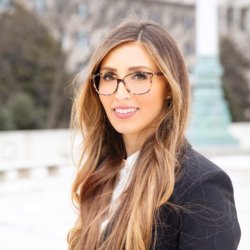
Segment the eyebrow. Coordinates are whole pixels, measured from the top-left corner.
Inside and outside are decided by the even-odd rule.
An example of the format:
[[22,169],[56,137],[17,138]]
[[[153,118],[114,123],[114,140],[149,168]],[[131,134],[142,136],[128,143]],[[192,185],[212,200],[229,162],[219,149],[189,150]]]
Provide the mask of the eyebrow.
[[[128,68],[128,71],[130,71],[145,69],[152,71],[155,71],[151,68],[146,66],[138,65],[140,66],[132,66]],[[112,71],[117,72],[117,69],[112,67],[105,66],[100,69],[101,70],[108,70]]]
[[140,69],[146,69],[152,71],[153,71],[153,69],[149,67],[145,66],[131,66],[133,67],[129,67],[128,70],[131,71],[137,70]]
[[106,66],[101,68],[100,69],[100,70],[104,70],[117,71],[117,69],[110,67]]

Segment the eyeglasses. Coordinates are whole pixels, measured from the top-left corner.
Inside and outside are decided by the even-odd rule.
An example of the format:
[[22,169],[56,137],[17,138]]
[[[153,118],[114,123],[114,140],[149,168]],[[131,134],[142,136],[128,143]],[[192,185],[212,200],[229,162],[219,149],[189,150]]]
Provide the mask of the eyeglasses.
[[98,73],[91,76],[93,83],[95,89],[99,95],[103,95],[107,96],[112,95],[118,90],[119,83],[122,82],[129,93],[135,95],[142,95],[147,93],[151,90],[152,80],[153,76],[160,76],[164,75],[160,72],[153,73],[149,72],[137,72],[131,73],[127,75],[122,79],[118,78],[117,75],[111,72],[106,72],[108,73]]

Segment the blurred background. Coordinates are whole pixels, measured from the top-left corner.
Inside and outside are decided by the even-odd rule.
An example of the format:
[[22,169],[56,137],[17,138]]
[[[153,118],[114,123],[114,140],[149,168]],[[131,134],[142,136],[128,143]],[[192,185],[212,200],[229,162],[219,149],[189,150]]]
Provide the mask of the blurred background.
[[[197,6],[203,2],[215,2],[215,0],[97,0],[0,0],[0,218],[0,249],[6,250],[57,249],[67,249],[66,238],[69,228],[73,225],[75,216],[70,197],[70,187],[74,173],[74,157],[79,143],[73,140],[74,134],[69,128],[70,111],[72,102],[71,83],[78,71],[83,76],[91,55],[101,37],[109,30],[125,18],[148,19],[155,21],[165,27],[176,40],[185,57],[193,90],[193,113],[188,132],[189,139],[196,148],[221,167],[231,176],[235,191],[235,198],[242,231],[242,238],[239,250],[249,250],[250,241],[247,235],[250,229],[250,93],[250,0],[218,0],[216,5],[216,21],[211,27],[209,18],[204,20],[204,8],[197,12]],[[209,54],[199,54],[198,43],[205,48],[214,44],[217,48]],[[208,26],[212,29],[211,39],[196,39],[200,37],[210,35]],[[215,7],[207,5],[209,10]]]

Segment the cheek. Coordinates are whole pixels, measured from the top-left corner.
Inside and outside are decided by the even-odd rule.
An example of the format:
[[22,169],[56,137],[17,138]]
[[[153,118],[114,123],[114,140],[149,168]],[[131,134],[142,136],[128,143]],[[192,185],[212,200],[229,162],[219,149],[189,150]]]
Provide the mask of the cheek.
[[102,97],[100,97],[100,100],[101,104],[105,110],[105,112],[108,107],[108,104],[107,99],[105,99]]
[[146,107],[147,105],[149,109],[163,110],[161,109],[165,106],[166,96],[166,90],[164,89],[157,89],[157,91],[152,91],[148,97],[143,100],[143,101]]
[[164,97],[160,96],[153,96],[149,98],[146,98],[140,101],[140,106],[143,114],[146,119],[157,119],[165,110],[165,101]]
[[108,118],[110,119],[111,111],[112,111],[111,108],[111,101],[107,98],[100,97],[100,102]]

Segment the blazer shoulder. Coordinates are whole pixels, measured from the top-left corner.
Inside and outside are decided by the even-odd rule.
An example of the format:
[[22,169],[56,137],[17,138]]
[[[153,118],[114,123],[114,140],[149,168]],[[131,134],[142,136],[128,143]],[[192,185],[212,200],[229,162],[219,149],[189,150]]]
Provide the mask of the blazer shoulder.
[[[234,201],[233,188],[230,178],[223,170],[203,156],[191,148],[188,148],[180,161],[180,169],[178,177],[175,184],[174,191],[168,203],[161,207],[159,219],[161,227],[159,227],[158,249],[202,250],[219,249],[236,250],[239,243],[241,233]],[[163,245],[168,247],[163,249]],[[166,225],[164,228],[162,225]]]
[[205,182],[216,179],[218,182],[222,182],[230,186],[229,189],[232,189],[232,185],[231,180],[227,173],[218,166],[212,162],[204,156],[193,149],[192,148],[188,148],[183,156],[179,161],[179,171],[177,176],[175,188],[177,192],[181,189],[182,191],[186,190],[190,190],[195,188]]

